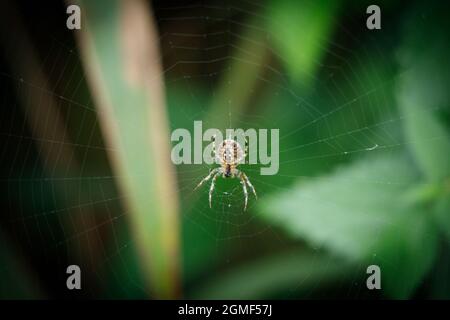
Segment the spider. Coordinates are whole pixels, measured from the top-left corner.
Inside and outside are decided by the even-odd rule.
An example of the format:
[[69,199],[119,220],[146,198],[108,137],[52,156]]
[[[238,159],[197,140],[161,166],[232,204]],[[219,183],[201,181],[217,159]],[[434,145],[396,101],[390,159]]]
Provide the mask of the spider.
[[213,136],[213,149],[214,157],[219,161],[221,166],[210,171],[210,172],[195,188],[195,190],[212,178],[212,180],[209,191],[209,205],[211,209],[212,196],[215,186],[215,182],[218,176],[222,175],[223,178],[239,178],[242,186],[245,198],[244,211],[247,209],[248,195],[247,186],[250,187],[257,200],[257,195],[255,190],[245,173],[237,169],[237,166],[241,163],[245,162],[245,158],[248,150],[248,143],[245,139],[245,153],[240,144],[236,141],[230,138],[224,140],[216,152],[215,136]]

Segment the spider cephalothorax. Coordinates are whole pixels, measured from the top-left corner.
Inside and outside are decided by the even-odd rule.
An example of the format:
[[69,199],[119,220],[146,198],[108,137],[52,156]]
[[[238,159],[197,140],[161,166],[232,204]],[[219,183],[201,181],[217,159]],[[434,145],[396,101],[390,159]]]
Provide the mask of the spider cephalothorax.
[[215,185],[215,181],[219,175],[225,178],[239,178],[243,189],[245,200],[244,207],[244,211],[246,210],[248,199],[247,185],[251,190],[257,199],[256,191],[246,175],[241,171],[237,169],[238,164],[244,163],[248,147],[246,140],[245,151],[244,151],[239,143],[232,139],[224,139],[216,151],[215,146],[215,137],[213,137],[213,150],[215,159],[219,162],[221,166],[210,171],[210,173],[199,183],[195,189],[199,187],[205,182],[212,178],[212,180],[209,192],[209,204],[211,208],[212,195]]

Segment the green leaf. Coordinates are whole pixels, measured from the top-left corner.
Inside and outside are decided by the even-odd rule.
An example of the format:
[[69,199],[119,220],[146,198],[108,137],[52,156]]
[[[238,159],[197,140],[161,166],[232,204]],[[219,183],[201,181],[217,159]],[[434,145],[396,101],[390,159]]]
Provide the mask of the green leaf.
[[193,293],[193,299],[262,299],[270,297],[278,292],[289,289],[298,293],[305,289],[309,289],[318,283],[329,281],[343,275],[347,270],[350,265],[341,259],[334,258],[315,252],[295,252],[278,254],[252,262],[237,268],[231,270],[211,280]]
[[311,79],[317,69],[320,65],[321,58],[327,45],[328,38],[331,32],[334,23],[339,2],[337,1],[299,1],[281,0],[272,2],[272,6],[268,10],[269,17],[268,22],[271,33],[271,38],[277,48],[275,52],[280,52],[282,61],[287,65],[288,70],[295,82],[303,82]]
[[161,76],[163,72],[159,62],[158,40],[154,21],[144,1],[102,1],[80,1],[85,16],[83,29],[77,34],[85,70],[94,100],[99,110],[99,119],[109,150],[109,155],[124,201],[124,205],[139,258],[139,266],[143,271],[145,287],[151,289],[152,297],[163,298],[174,298],[180,295],[180,285],[178,197],[174,171],[170,160],[170,137]]
[[283,228],[293,237],[304,239],[315,247],[323,247],[356,262],[376,260],[381,262],[383,278],[399,280],[385,285],[386,294],[392,297],[401,298],[408,296],[417,285],[427,270],[433,258],[436,244],[436,232],[431,226],[426,213],[420,210],[408,208],[403,200],[404,190],[414,183],[416,176],[414,168],[404,157],[397,154],[387,154],[361,160],[330,175],[297,185],[283,193],[261,200],[260,205],[262,217]]

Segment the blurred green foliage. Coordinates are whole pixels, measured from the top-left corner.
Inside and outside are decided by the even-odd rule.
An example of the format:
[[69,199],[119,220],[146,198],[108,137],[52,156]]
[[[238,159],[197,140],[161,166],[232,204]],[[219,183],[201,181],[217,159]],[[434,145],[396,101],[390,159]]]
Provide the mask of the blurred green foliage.
[[383,156],[373,156],[353,163],[348,167],[328,176],[306,183],[302,183],[282,194],[278,194],[266,199],[260,203],[264,216],[287,229],[292,236],[304,238],[313,245],[344,256],[351,261],[366,261],[368,265],[377,263],[382,269],[384,292],[395,298],[404,298],[408,296],[429,269],[435,255],[436,239],[435,229],[430,223],[424,211],[406,205],[402,199],[403,195],[417,180],[415,172],[406,158],[395,154]]
[[[384,295],[391,298],[409,298],[420,287],[435,263],[440,245],[439,226],[448,234],[449,209],[448,204],[449,132],[438,118],[436,110],[448,108],[448,93],[446,87],[449,67],[445,57],[448,48],[442,26],[446,19],[438,14],[438,8],[427,8],[417,5],[407,10],[400,34],[405,39],[400,46],[393,46],[386,38],[386,48],[393,51],[380,53],[381,42],[365,42],[351,54],[350,65],[340,66],[345,70],[339,86],[321,87],[325,83],[315,82],[318,91],[335,90],[329,95],[341,102],[325,101],[329,97],[296,89],[296,80],[305,83],[321,59],[327,40],[329,25],[337,13],[334,6],[317,5],[313,10],[320,10],[321,14],[307,16],[314,21],[311,28],[301,28],[303,21],[298,16],[308,13],[312,6],[280,1],[276,3],[271,14],[280,16],[272,20],[281,57],[286,59],[286,69],[293,74],[292,89],[302,93],[299,106],[303,107],[304,113],[284,108],[281,113],[273,113],[273,106],[292,104],[290,92],[269,92],[265,110],[275,124],[280,116],[283,129],[291,135],[285,143],[300,146],[298,155],[320,154],[303,172],[325,172],[342,162],[340,155],[345,155],[347,165],[328,174],[303,179],[282,193],[267,189],[263,190],[273,194],[262,199],[258,205],[262,218],[286,230],[291,237],[306,240],[312,247],[342,256],[355,266],[375,264],[380,265],[382,271]],[[215,277],[210,286],[202,290],[201,297],[237,297],[247,298],[264,297],[266,282],[276,287],[286,277],[294,282],[287,271],[269,271],[275,267],[265,260],[256,266],[243,267],[244,271],[229,272],[223,279]],[[437,24],[421,23],[413,16],[418,14],[422,16],[440,16]],[[371,141],[384,135],[395,138],[394,142],[372,146]],[[344,152],[329,151],[318,139],[338,144]],[[280,185],[293,179],[279,177],[266,177],[271,184]],[[281,169],[282,175],[295,177],[299,167],[290,167]],[[280,32],[280,25],[295,25],[287,29],[291,32]],[[319,272],[311,275],[317,282],[324,277]],[[297,274],[306,263],[299,257]],[[281,259],[277,261],[288,269],[290,263]],[[363,124],[362,128],[348,129],[352,124]],[[354,137],[363,130],[367,135]],[[296,159],[296,153],[289,152],[291,158]],[[414,44],[421,44],[427,48],[417,48]],[[302,136],[292,133],[301,130]],[[430,34],[437,34],[430,42]],[[315,110],[312,105],[319,106],[320,111]],[[322,121],[321,126],[310,125]],[[433,212],[439,217],[437,224]],[[312,51],[302,50],[303,45]],[[331,155],[332,165],[326,155]],[[310,147],[306,141],[314,141]],[[349,268],[350,275],[355,269]],[[354,100],[346,100],[350,95]],[[405,54],[411,63],[406,62]],[[298,112],[300,118],[293,116]]]
[[[208,173],[209,167],[199,165],[177,166],[177,196],[180,201],[180,229],[173,225],[169,230],[181,233],[181,281],[186,298],[321,298],[325,297],[372,298],[450,298],[450,280],[450,101],[448,85],[450,79],[448,6],[438,1],[414,2],[391,1],[382,3],[382,31],[365,30],[365,9],[370,1],[297,1],[281,0],[260,5],[237,2],[208,7],[204,4],[176,10],[167,10],[159,3],[154,3],[154,14],[159,28],[170,129],[183,128],[192,129],[193,120],[204,120],[204,127],[280,128],[280,172],[274,176],[260,176],[258,166],[241,166],[258,190],[259,201],[251,200],[248,212],[242,213],[242,195],[237,181],[218,180],[212,210],[207,205],[207,190],[192,191],[197,182]],[[23,183],[9,190],[30,214],[23,224],[28,236],[40,239],[44,247],[50,236],[40,236],[33,226],[50,222],[53,231],[62,214],[43,219],[40,213],[61,211],[70,204],[107,199],[106,212],[107,230],[86,234],[87,240],[101,237],[100,266],[94,263],[91,296],[112,298],[151,298],[144,284],[148,270],[138,251],[148,244],[148,256],[156,270],[150,279],[161,292],[170,290],[165,234],[160,234],[161,211],[154,204],[172,200],[158,198],[151,150],[146,152],[150,133],[144,91],[125,85],[117,63],[122,57],[118,38],[120,7],[116,1],[109,9],[83,1],[96,13],[94,41],[105,83],[115,107],[109,115],[115,122],[124,152],[126,174],[119,177],[101,161],[110,150],[99,151],[80,176],[89,180],[71,184],[49,180],[37,185]],[[126,178],[139,215],[133,226],[123,208],[124,199],[115,187]],[[379,264],[382,274],[382,292],[369,292],[365,285],[366,269],[369,264]],[[80,116],[66,115],[71,132],[80,132],[80,145],[92,144],[92,135],[77,127]],[[0,259],[9,271],[22,261],[4,244],[0,250]],[[59,255],[73,238],[60,226],[55,233]],[[39,297],[26,278],[16,296]],[[91,129],[105,113],[83,115],[83,125]],[[65,185],[65,201],[53,196],[58,186]],[[89,175],[109,175],[111,179],[99,182]],[[136,225],[144,234],[136,244]],[[22,278],[18,271],[11,279]],[[197,17],[192,23],[185,17]],[[46,175],[35,169],[39,177]]]
[[[436,24],[420,24],[411,14],[405,24],[405,40],[399,52],[401,70],[397,82],[397,98],[403,121],[403,155],[386,150],[381,157],[376,151],[362,160],[354,161],[345,168],[316,180],[302,183],[285,192],[276,194],[262,201],[260,207],[266,218],[280,225],[295,237],[306,239],[310,243],[343,255],[352,260],[364,261],[380,265],[382,271],[384,292],[388,298],[407,298],[411,296],[433,266],[439,245],[437,225],[443,226],[444,232],[448,234],[448,221],[450,214],[448,183],[450,175],[450,135],[437,116],[435,110],[449,107],[449,93],[447,89],[450,66],[446,58],[448,51],[447,35],[440,32],[447,19],[435,9],[430,13]],[[422,17],[427,13],[427,8],[418,6],[413,13],[421,12]],[[437,212],[438,222],[434,221],[434,216],[429,211]]]
[[[358,278],[364,284],[365,266],[372,264],[381,265],[383,296],[393,298],[409,298],[415,293],[434,266],[440,246],[439,227],[448,235],[448,194],[445,185],[448,174],[448,132],[433,109],[447,108],[444,73],[435,70],[444,70],[446,45],[439,33],[432,30],[429,23],[419,24],[408,16],[399,20],[404,26],[397,36],[403,40],[395,45],[384,35],[358,39],[347,49],[332,38],[342,29],[340,22],[346,3],[315,2],[311,3],[280,1],[266,6],[260,14],[267,17],[268,38],[262,37],[260,29],[245,29],[246,25],[262,27],[254,17],[249,17],[241,38],[231,52],[231,60],[221,81],[211,84],[213,91],[192,80],[167,84],[168,106],[172,130],[178,127],[190,128],[193,120],[204,119],[208,125],[223,127],[231,120],[234,126],[280,127],[282,139],[280,175],[272,177],[257,177],[255,168],[247,168],[250,177],[257,186],[261,199],[250,213],[257,217],[249,226],[245,217],[232,216],[238,205],[222,213],[207,209],[205,194],[197,198],[188,191],[206,170],[179,168],[180,195],[182,202],[183,283],[187,297],[206,298],[259,298],[308,296],[319,283],[325,290],[341,279]],[[229,222],[237,233],[263,229],[259,221],[274,226],[285,235],[218,240]],[[269,55],[279,60],[287,74],[267,74],[266,62]],[[259,98],[255,93],[264,80],[279,82],[282,87],[268,85]],[[286,248],[272,244],[280,236],[294,243]],[[423,14],[424,7],[412,6],[408,12]],[[232,183],[218,183],[219,191],[234,187]],[[437,35],[432,41],[424,41],[431,33]],[[430,50],[415,46],[425,42]],[[238,246],[243,240],[246,244],[244,248]],[[295,159],[300,159],[301,171]],[[374,140],[381,144],[374,147]]]

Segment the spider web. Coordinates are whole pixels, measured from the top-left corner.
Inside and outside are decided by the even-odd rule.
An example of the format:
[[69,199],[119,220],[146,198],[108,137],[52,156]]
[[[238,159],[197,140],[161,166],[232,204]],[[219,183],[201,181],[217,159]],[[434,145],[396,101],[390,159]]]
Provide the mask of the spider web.
[[[289,76],[283,66],[284,56],[269,42],[247,38],[239,31],[251,29],[264,34],[263,40],[277,37],[261,27],[267,20],[267,5],[245,0],[210,4],[199,2],[189,5],[155,4],[155,13],[159,28],[164,67],[163,74],[167,86],[171,129],[192,125],[195,120],[203,120],[204,129],[221,125],[243,128],[280,128],[280,172],[275,176],[259,176],[260,165],[243,165],[238,168],[248,175],[260,198],[277,191],[289,190],[290,185],[299,179],[328,179],[323,174],[339,165],[369,153],[390,152],[405,147],[396,129],[404,119],[396,113],[389,87],[394,78],[385,79],[375,64],[375,60],[391,61],[376,44],[376,35],[355,35],[347,26],[361,24],[342,13],[334,28],[334,36],[325,41],[325,58],[315,62],[318,72],[307,76],[320,85],[322,92],[314,92],[305,97],[292,89]],[[41,63],[52,81],[49,89],[30,79],[20,77],[8,70],[0,70],[2,87],[12,91],[18,86],[18,95],[30,100],[36,91],[57,101],[69,129],[68,137],[42,141],[28,129],[18,102],[3,89],[2,98],[3,110],[0,135],[6,143],[1,149],[2,179],[8,197],[3,222],[24,247],[24,252],[37,251],[31,259],[41,259],[40,271],[50,268],[48,278],[54,271],[63,282],[66,276],[60,272],[73,251],[87,251],[81,264],[95,265],[94,273],[88,277],[106,287],[108,275],[112,276],[118,297],[130,297],[146,292],[127,260],[136,250],[132,237],[127,234],[127,214],[121,203],[124,197],[114,186],[115,176],[107,163],[107,152],[116,152],[105,146],[100,133],[98,120],[92,114],[98,113],[87,92],[83,69],[74,44],[58,34],[47,36],[48,49]],[[209,208],[208,197],[209,183],[194,191],[195,186],[215,166],[195,165],[179,165],[177,171],[184,229],[196,234],[196,241],[214,244],[214,250],[208,252],[212,267],[205,260],[192,279],[223,269],[228,270],[245,262],[297,244],[280,229],[274,227],[259,217],[258,204],[250,191],[247,211],[243,211],[244,197],[239,180],[218,178],[212,200],[213,206]],[[248,104],[253,112],[233,109],[234,95],[226,96],[228,108],[227,118],[210,116],[209,101],[220,94],[219,85],[229,70],[227,66],[236,59],[236,52],[244,52],[244,58],[238,58],[243,65],[254,65],[252,52],[245,52],[247,43],[254,43],[267,52],[271,59],[258,67],[262,72],[256,76],[255,88],[264,88],[266,95],[255,89]],[[74,176],[69,172],[56,172],[60,165],[45,158],[41,149],[34,147],[39,143],[57,151],[68,145],[75,150],[82,175]],[[348,297],[360,297],[365,295],[356,281],[365,275],[365,265],[356,266],[349,279],[343,280],[341,286],[348,291]],[[186,103],[197,107],[188,111],[170,95],[178,90],[185,92]],[[283,103],[284,111],[273,109],[273,119],[267,119],[266,107],[274,103]],[[315,170],[315,161],[330,161],[327,169]],[[313,102],[311,96],[329,102],[327,109]],[[399,181],[366,181],[382,186]],[[292,297],[302,283],[292,283]],[[302,118],[285,120],[291,114],[301,114]],[[56,262],[53,252],[66,252]],[[87,285],[88,294],[98,292]],[[319,255],[323,248],[311,248]],[[46,172],[40,168],[46,165],[51,169]],[[231,88],[235,80],[231,79],[227,85]],[[95,217],[89,216],[95,210]],[[117,264],[123,271],[117,271]]]

